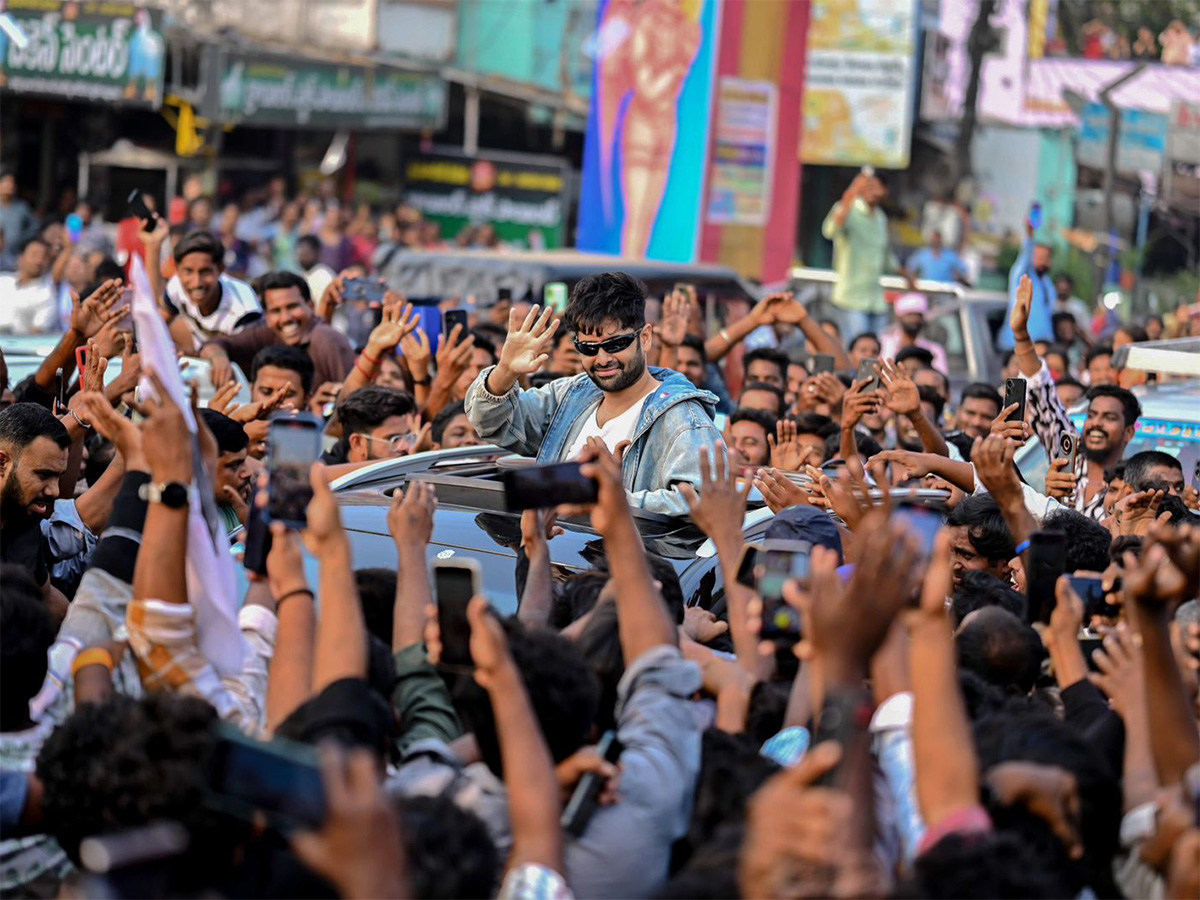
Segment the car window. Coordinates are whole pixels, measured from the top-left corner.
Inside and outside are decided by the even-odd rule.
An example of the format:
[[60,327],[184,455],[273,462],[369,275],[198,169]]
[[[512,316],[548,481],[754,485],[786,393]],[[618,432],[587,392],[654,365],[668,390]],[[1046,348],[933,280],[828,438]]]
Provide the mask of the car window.
[[926,326],[925,335],[929,340],[941,344],[947,354],[947,363],[950,370],[947,374],[966,373],[969,369],[962,329],[960,311],[957,307],[939,315],[935,313]]

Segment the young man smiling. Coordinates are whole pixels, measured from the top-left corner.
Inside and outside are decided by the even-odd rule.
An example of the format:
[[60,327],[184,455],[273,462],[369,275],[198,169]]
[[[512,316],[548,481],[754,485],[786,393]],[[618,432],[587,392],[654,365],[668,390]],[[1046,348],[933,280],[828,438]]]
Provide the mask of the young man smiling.
[[[249,284],[224,273],[225,248],[220,240],[207,231],[196,231],[186,236],[176,245],[173,255],[177,272],[166,284],[164,305],[169,315],[182,317],[197,344],[229,334],[261,320],[262,308],[257,295]],[[153,249],[155,254],[165,235],[165,227],[156,237]],[[152,271],[157,274],[157,258]]]
[[653,336],[645,320],[646,286],[625,273],[608,273],[582,278],[574,288],[564,319],[575,334],[575,345],[582,358],[583,373],[533,390],[522,390],[517,382],[539,370],[549,358],[558,324],[550,309],[510,313],[508,336],[497,364],[481,373],[466,394],[466,412],[481,439],[525,455],[536,455],[539,463],[548,464],[576,458],[591,437],[599,438],[614,452],[623,447],[624,485],[634,505],[669,516],[687,514],[687,504],[675,488],[681,482],[700,485],[699,449],[712,446],[720,437],[712,422],[717,397],[698,388],[676,371],[647,367],[646,356]]

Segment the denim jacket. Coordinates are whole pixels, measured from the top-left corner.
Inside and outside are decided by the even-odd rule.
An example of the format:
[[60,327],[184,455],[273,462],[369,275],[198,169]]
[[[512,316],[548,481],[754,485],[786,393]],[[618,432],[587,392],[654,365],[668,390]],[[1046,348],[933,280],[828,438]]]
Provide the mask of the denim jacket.
[[[695,387],[682,373],[651,366],[650,372],[661,383],[645,402],[623,460],[624,485],[632,505],[664,515],[686,515],[689,507],[674,486],[682,481],[700,486],[699,449],[712,446],[722,438],[712,422],[717,399],[713,394]],[[558,379],[538,389],[523,390],[515,386],[503,396],[496,396],[486,388],[486,379],[494,367],[487,368],[474,380],[465,398],[466,414],[482,439],[523,455],[536,456],[540,465],[561,462],[603,395],[585,372],[575,377]]]

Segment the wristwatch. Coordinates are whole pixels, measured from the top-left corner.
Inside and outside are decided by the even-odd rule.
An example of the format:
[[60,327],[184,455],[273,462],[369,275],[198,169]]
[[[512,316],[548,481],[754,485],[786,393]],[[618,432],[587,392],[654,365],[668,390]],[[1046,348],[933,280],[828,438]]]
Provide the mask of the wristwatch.
[[187,485],[178,482],[160,483],[149,482],[139,486],[138,495],[140,499],[150,502],[159,502],[172,509],[180,509],[186,507],[189,501],[189,489]]

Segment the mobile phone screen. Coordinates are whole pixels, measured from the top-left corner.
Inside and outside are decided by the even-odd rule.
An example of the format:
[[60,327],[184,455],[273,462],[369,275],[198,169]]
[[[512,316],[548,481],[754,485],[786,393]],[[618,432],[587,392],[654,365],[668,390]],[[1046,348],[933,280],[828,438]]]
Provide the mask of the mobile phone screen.
[[[833,373],[835,365],[835,357],[829,354],[815,354],[811,360],[811,374],[815,375],[823,373]],[[865,375],[862,377],[869,377]]]
[[582,475],[579,463],[571,463],[505,470],[503,474],[506,504],[508,511],[545,508],[564,504],[587,504],[596,502],[598,495],[598,484],[593,480]]
[[365,302],[371,305],[381,305],[387,290],[387,286],[378,280],[365,278],[346,279],[344,294],[346,300]]
[[469,667],[473,665],[470,651],[470,625],[467,616],[467,607],[477,588],[474,569],[464,566],[435,565],[434,576],[440,634],[442,646],[442,662],[449,665]]
[[303,528],[306,523],[306,509],[312,498],[311,479],[311,467],[320,454],[320,431],[316,420],[309,415],[290,417],[278,417],[271,420],[269,428],[267,465],[269,480],[268,518],[273,521],[281,521],[293,528]]
[[1007,407],[1015,403],[1018,404],[1017,408],[1007,416],[1006,421],[1025,421],[1027,382],[1022,378],[1005,378],[1004,406]]
[[792,541],[766,540],[758,554],[757,581],[758,592],[765,602],[769,598],[782,598],[783,585],[789,580],[796,579],[807,582],[811,574],[811,544],[803,541]]
[[313,747],[284,741],[261,742],[240,735],[234,729],[222,726],[211,760],[208,783],[216,804],[248,819],[260,811],[275,825],[286,830],[296,827],[319,828],[326,818],[326,798],[321,774]]

